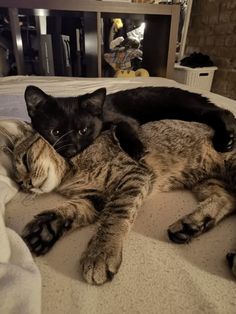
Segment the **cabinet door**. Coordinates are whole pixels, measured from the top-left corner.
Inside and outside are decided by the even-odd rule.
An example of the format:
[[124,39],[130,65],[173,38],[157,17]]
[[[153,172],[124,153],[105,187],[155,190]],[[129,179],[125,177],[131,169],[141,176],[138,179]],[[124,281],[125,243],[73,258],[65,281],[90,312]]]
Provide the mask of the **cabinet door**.
[[143,45],[143,61],[142,66],[149,71],[150,76],[157,76],[166,77],[169,46],[170,27],[171,21],[171,16],[165,15],[145,15],[145,27]]
[[85,56],[86,72],[86,76],[91,77],[97,77],[98,75],[98,46],[97,25],[97,14],[92,12],[84,12],[84,34]]

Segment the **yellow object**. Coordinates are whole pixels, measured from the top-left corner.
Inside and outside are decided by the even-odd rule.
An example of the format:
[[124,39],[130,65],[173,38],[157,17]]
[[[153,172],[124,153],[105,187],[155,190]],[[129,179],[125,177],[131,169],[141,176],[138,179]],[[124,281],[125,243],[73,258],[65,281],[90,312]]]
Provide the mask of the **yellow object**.
[[120,70],[116,71],[115,76],[116,77],[122,78],[123,77],[149,77],[149,74],[147,70],[142,68],[139,69],[135,71],[131,70]]
[[116,70],[115,77],[122,77],[120,78],[125,77],[135,77],[135,71],[131,70],[118,70],[117,72]]
[[139,69],[135,71],[135,76],[140,77],[149,77],[149,73],[146,69],[142,68]]
[[123,28],[123,23],[121,19],[119,18],[114,18],[113,21],[116,32],[120,29]]

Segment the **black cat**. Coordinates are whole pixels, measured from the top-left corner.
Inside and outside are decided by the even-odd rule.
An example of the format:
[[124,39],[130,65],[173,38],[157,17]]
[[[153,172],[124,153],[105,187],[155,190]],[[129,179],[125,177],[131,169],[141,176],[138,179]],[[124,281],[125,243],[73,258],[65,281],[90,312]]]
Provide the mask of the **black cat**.
[[121,147],[134,158],[138,159],[143,153],[143,147],[137,135],[137,129],[139,125],[151,121],[165,119],[178,119],[188,121],[195,121],[204,123],[212,127],[215,131],[213,142],[215,149],[222,152],[232,149],[236,132],[236,120],[231,112],[216,106],[206,98],[198,94],[176,88],[168,87],[143,87],[127,90],[117,92],[106,96],[106,89],[102,88],[90,93],[75,97],[53,97],[48,95],[38,88],[34,86],[27,86],[25,93],[25,98],[28,111],[33,126],[63,157],[70,158],[91,144],[97,136],[101,133],[102,129],[115,125],[116,127],[116,135],[120,142]]

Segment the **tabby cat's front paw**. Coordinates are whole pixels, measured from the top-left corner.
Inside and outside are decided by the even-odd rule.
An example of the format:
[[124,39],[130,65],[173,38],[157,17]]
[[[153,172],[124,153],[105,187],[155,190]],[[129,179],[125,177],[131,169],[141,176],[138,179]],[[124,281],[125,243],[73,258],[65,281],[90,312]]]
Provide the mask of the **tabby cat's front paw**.
[[121,246],[105,244],[105,248],[103,244],[95,244],[96,241],[91,241],[86,251],[84,252],[80,261],[80,264],[82,268],[82,273],[84,280],[90,284],[101,285],[108,281],[112,280],[114,276],[118,271],[122,261],[122,250]]
[[168,228],[168,235],[171,241],[180,244],[188,243],[193,237],[196,237],[204,232],[205,232],[215,226],[215,221],[213,218],[209,217],[204,217],[204,219],[200,221],[193,220],[190,216],[186,216],[173,224]]
[[233,252],[229,252],[226,256],[230,269],[231,267],[232,272],[234,275],[235,277],[236,275],[236,251],[231,251]]
[[61,215],[54,211],[46,211],[34,217],[34,219],[26,225],[22,233],[22,237],[31,251],[37,256],[46,254],[52,247],[55,243],[62,235],[66,230],[70,229],[72,221],[68,219],[65,220]]

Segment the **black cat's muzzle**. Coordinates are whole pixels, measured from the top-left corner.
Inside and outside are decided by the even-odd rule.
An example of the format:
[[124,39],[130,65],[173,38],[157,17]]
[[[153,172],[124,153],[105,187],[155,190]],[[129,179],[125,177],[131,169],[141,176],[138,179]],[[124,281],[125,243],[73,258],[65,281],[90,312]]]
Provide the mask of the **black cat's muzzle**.
[[75,148],[71,148],[64,151],[61,151],[60,154],[62,157],[67,158],[71,158],[77,155],[77,154],[81,151]]

